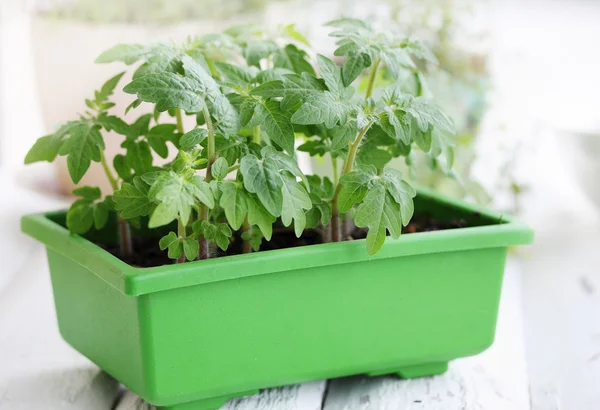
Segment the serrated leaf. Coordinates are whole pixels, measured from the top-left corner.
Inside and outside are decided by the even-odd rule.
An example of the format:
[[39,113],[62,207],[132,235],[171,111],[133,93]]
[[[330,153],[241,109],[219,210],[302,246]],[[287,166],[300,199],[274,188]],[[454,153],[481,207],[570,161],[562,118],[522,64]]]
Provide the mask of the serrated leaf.
[[141,216],[146,216],[151,212],[153,205],[148,196],[149,186],[139,177],[134,177],[132,183],[123,183],[120,189],[113,194],[113,200],[115,204],[115,209],[119,211],[121,216],[125,219],[129,219]]
[[261,125],[261,129],[266,133],[273,142],[286,151],[293,155],[294,151],[294,130],[288,114],[282,110],[279,102],[272,100],[267,100],[259,103],[256,107],[255,121]]
[[155,126],[148,131],[146,135],[146,139],[150,145],[150,146],[159,156],[163,158],[167,158],[169,151],[166,142],[171,141],[175,138],[176,126],[175,124],[160,124]]
[[222,157],[219,157],[212,165],[211,170],[212,176],[217,180],[222,180],[226,175],[227,177],[229,167],[228,163],[226,159]]
[[131,132],[128,124],[118,117],[110,115],[102,114],[94,120],[95,123],[103,128],[108,131],[114,131],[119,134],[127,136]]
[[343,213],[347,212],[356,204],[362,201],[369,189],[368,184],[370,181],[377,177],[376,168],[372,166],[363,166],[343,175],[340,179],[340,183],[342,187],[338,196],[338,210]]
[[282,178],[283,207],[282,208],[281,219],[284,226],[289,226],[293,219],[295,233],[298,238],[300,237],[306,225],[306,221],[305,210],[309,210],[312,206],[312,202],[305,188],[297,182],[295,177],[284,171]]
[[350,124],[346,126],[339,126],[332,129],[331,132],[332,137],[331,148],[332,151],[336,151],[348,148],[349,144],[354,141],[357,135],[356,129]]
[[372,255],[376,254],[381,248],[385,240],[387,229],[395,237],[399,236],[401,232],[401,224],[399,208],[397,204],[386,190],[383,184],[380,180],[376,180],[370,187],[368,192],[364,199],[358,206],[354,219],[355,224],[359,227],[367,227],[368,231],[366,240],[368,253]]
[[96,95],[96,102],[99,103],[105,102],[113,93],[117,85],[122,77],[126,72],[122,72],[112,77],[106,81]]
[[124,180],[128,181],[133,175],[130,168],[124,155],[118,153],[113,160],[113,166],[119,177]]
[[84,199],[92,201],[99,199],[100,199],[101,195],[101,193],[100,188],[96,187],[84,186],[83,187],[79,187],[73,190],[72,192],[74,195],[82,197]]
[[207,239],[213,241],[224,251],[228,248],[230,243],[229,239],[232,235],[232,232],[228,225],[223,223],[217,224],[213,224],[209,222],[204,220],[205,221],[198,221],[194,222],[193,227],[194,232],[199,235],[203,235]]
[[222,194],[220,200],[220,205],[224,210],[228,222],[234,230],[238,230],[241,226],[248,212],[247,195],[245,191],[237,183],[231,182],[224,182],[219,185]]
[[66,224],[67,222],[67,227],[71,233],[78,234],[83,234],[89,231],[94,223],[93,208],[90,201],[76,201],[71,207],[67,213]]
[[277,50],[274,54],[274,58],[273,59],[275,67],[279,67],[288,69],[298,74],[305,72],[315,75],[314,69],[308,58],[308,54],[304,51],[292,44],[288,44],[282,49]]
[[206,129],[200,128],[196,128],[186,133],[180,138],[179,142],[181,149],[190,149],[195,147],[203,142],[207,137],[208,133]]
[[336,65],[334,61],[323,55],[319,54],[317,57],[317,61],[319,69],[320,75],[324,80],[326,85],[330,92],[337,95],[341,94],[344,87],[341,76],[341,71],[340,67]]
[[366,144],[361,145],[360,149],[356,158],[357,163],[361,165],[373,165],[378,169],[382,169],[393,158],[391,153],[387,150],[381,149],[376,146],[372,144]]
[[96,59],[95,63],[107,63],[119,61],[129,65],[133,64],[139,60],[144,56],[146,49],[144,46],[137,44],[119,44],[105,51]]
[[348,54],[345,62],[342,68],[342,76],[343,82],[345,86],[349,86],[362,72],[365,69],[371,65],[371,60],[368,54],[355,52]]
[[399,212],[400,210],[401,220],[403,225],[407,225],[412,217],[414,212],[414,206],[413,199],[416,195],[416,191],[414,189],[409,183],[402,179],[402,175],[401,171],[387,166],[383,171],[383,180],[386,189],[396,203],[398,203],[400,207]]
[[344,124],[347,120],[350,108],[347,103],[337,98],[331,92],[322,92],[324,93],[310,95],[302,105],[293,115],[291,119],[291,123],[304,125],[317,124],[324,124],[328,128],[332,128],[339,123]]
[[256,156],[250,154],[242,158],[240,162],[240,171],[243,176],[245,189],[252,193],[256,193],[262,204],[271,215],[276,216],[280,216],[282,207],[283,199],[281,190],[282,182],[276,162],[269,158],[260,161]]
[[276,217],[270,214],[268,210],[262,205],[258,199],[251,195],[248,195],[247,198],[248,214],[248,222],[252,225],[257,225],[260,229],[264,236],[267,240],[271,240],[272,234],[272,224],[276,221]]
[[52,162],[56,157],[64,141],[62,138],[58,138],[54,134],[39,138],[28,152],[23,163],[27,164],[42,161]]
[[253,81],[254,75],[250,70],[250,69],[242,66],[234,65],[223,62],[218,61],[214,63],[219,70],[229,81],[239,85],[247,85]]
[[260,68],[260,60],[267,58],[274,52],[279,49],[276,43],[270,40],[249,40],[243,50],[243,54],[249,66],[255,66]]
[[70,126],[67,132],[68,137],[61,146],[58,153],[62,156],[67,156],[67,164],[70,176],[74,183],[78,183],[89,168],[91,161],[99,162],[101,159],[101,152],[104,148],[104,144],[98,125],[91,125],[85,122],[78,122]]
[[93,210],[94,227],[98,230],[104,227],[108,221],[109,217],[109,208],[105,202],[99,202],[94,205]]
[[162,112],[172,108],[180,108],[187,112],[197,112],[201,110],[204,103],[204,100],[196,82],[190,79],[170,72],[160,72],[146,75],[135,79],[123,89],[126,93],[132,94],[136,94],[139,100],[155,103],[158,111]]
[[125,157],[126,162],[129,168],[133,169],[136,175],[140,176],[152,170],[153,166],[152,165],[153,159],[149,144],[144,141],[126,141],[125,146],[127,150]]

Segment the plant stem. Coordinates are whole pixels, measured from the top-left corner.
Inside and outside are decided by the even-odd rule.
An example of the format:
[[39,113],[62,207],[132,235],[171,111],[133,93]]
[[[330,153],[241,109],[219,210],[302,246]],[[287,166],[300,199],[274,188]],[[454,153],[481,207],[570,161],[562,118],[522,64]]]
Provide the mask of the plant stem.
[[[206,171],[205,181],[209,183],[212,179],[212,170],[211,172],[212,165],[216,159],[215,142],[215,138],[214,129],[210,113],[206,104],[203,104],[203,114],[205,118],[208,133],[207,138],[207,151],[208,149],[207,158],[208,161]],[[210,250],[208,244],[208,240],[202,235],[199,240],[199,252],[198,259],[206,259],[210,258]],[[199,208],[198,220],[203,221],[209,219],[209,211],[207,205],[201,204]]]
[[176,122],[177,130],[180,134],[184,134],[185,132],[183,124],[181,109],[176,109]]
[[[119,251],[122,258],[128,258],[132,255],[133,249],[130,226],[129,223],[120,216],[118,216],[118,229]],[[112,173],[109,166],[103,151],[101,151],[101,163],[104,171],[111,185],[113,192],[119,189],[119,183],[116,177]]]
[[254,126],[253,131],[253,142],[259,145],[260,145],[261,141],[260,128],[260,126]]
[[101,151],[101,163],[104,171],[110,183],[113,190],[114,191],[118,190],[119,186],[117,178],[115,178],[110,169],[103,151]]
[[337,185],[339,178],[338,173],[338,169],[337,158],[335,158],[332,154],[331,156],[332,165],[333,175],[333,180],[334,186]]
[[[341,240],[340,235],[340,217],[338,207],[338,197],[341,190],[341,185],[338,180],[332,199],[332,208],[331,231],[331,238],[332,242],[338,242]],[[362,139],[372,124],[370,121],[366,126],[361,129],[354,142],[349,144],[348,156],[346,158],[342,172],[340,177],[352,171],[358,149]]]
[[371,70],[369,81],[366,93],[366,98],[372,97],[371,96],[373,91],[374,85],[376,78],[378,67],[380,63],[380,59],[376,59]]
[[[243,242],[243,248],[242,252],[245,253],[250,253],[252,252],[252,248],[250,240],[244,239]],[[242,227],[243,233],[250,232],[251,228],[250,223],[249,225],[247,217],[246,217],[243,223]]]
[[[186,228],[181,219],[182,218],[178,218],[178,235],[180,238],[184,238],[187,236],[186,229]],[[183,263],[187,260],[186,259],[185,253],[183,253],[177,258],[176,263]]]

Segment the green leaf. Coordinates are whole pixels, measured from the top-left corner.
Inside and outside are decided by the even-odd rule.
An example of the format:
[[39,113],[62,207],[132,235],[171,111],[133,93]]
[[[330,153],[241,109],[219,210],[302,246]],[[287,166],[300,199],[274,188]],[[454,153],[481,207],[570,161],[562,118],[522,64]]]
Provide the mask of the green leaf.
[[114,131],[119,134],[126,136],[130,134],[131,130],[128,124],[118,117],[110,115],[103,113],[94,120],[95,123],[103,128],[108,131]]
[[397,205],[391,198],[382,184],[379,182],[372,185],[369,190],[363,201],[357,208],[354,220],[355,224],[359,227],[368,227],[367,239],[366,240],[368,253],[372,255],[376,254],[382,247],[386,236],[386,228],[390,230],[396,237],[400,235],[401,226],[399,216],[397,212]]
[[243,188],[234,182],[224,182],[219,185],[222,194],[220,200],[220,205],[224,210],[228,222],[234,230],[238,230],[241,226],[248,212],[247,195]]
[[268,134],[270,140],[289,153],[293,155],[294,151],[294,130],[288,114],[282,110],[279,102],[272,100],[268,100],[263,102],[259,102],[256,107],[255,122],[261,124],[261,129]]
[[239,66],[217,61],[214,64],[219,70],[229,81],[239,85],[246,85],[252,82],[254,75],[249,68]]
[[340,183],[342,187],[338,196],[338,210],[343,213],[347,212],[356,204],[362,201],[369,189],[368,184],[369,182],[377,177],[377,171],[375,167],[371,166],[363,166],[343,175],[340,179]]
[[67,213],[66,224],[67,222],[67,227],[71,233],[78,234],[83,234],[89,231],[94,223],[93,208],[90,201],[76,201],[71,207]]
[[298,74],[302,74],[304,72],[314,75],[315,74],[314,69],[308,58],[308,54],[304,51],[292,44],[288,44],[282,49],[277,50],[274,54],[274,59],[273,59],[275,67],[279,67],[288,69]]
[[153,164],[152,166],[153,159],[149,144],[144,141],[125,141],[125,147],[127,150],[125,157],[126,162],[129,168],[133,169],[136,175],[140,176],[153,169]]
[[181,138],[179,142],[181,148],[187,150],[195,147],[202,143],[207,137],[208,133],[206,129],[200,128],[196,128],[184,134]]
[[328,128],[333,128],[337,123],[345,124],[347,120],[350,108],[347,103],[337,98],[331,92],[326,92],[318,94],[313,94],[308,97],[304,103],[293,115],[291,119],[292,123],[308,125],[311,124],[319,124],[323,123]]
[[276,221],[276,217],[270,214],[268,210],[264,207],[258,199],[251,195],[248,195],[247,198],[248,214],[248,220],[249,224],[258,226],[266,239],[271,241],[272,233],[272,224]]
[[295,233],[298,238],[301,236],[306,224],[305,210],[309,210],[312,206],[312,202],[305,188],[297,182],[295,177],[285,171],[282,176],[283,207],[282,208],[281,219],[284,226],[289,226],[294,220],[294,227]]
[[349,125],[336,127],[331,130],[332,139],[331,148],[332,151],[336,151],[348,148],[349,144],[354,141],[357,135],[357,131],[353,124],[347,124]]
[[268,158],[264,160],[260,160],[255,156],[251,154],[242,158],[240,162],[240,171],[243,176],[245,189],[252,193],[256,193],[262,204],[271,215],[280,217],[282,208],[283,198],[281,190],[282,183],[277,164],[273,159]]
[[149,125],[152,118],[152,114],[144,114],[137,119],[130,127],[129,138],[134,139],[140,136],[148,134],[149,129]]
[[328,26],[340,28],[363,29],[370,29],[370,25],[366,21],[358,19],[352,18],[339,18],[341,19],[336,19],[328,22],[324,25]]
[[101,159],[101,152],[104,148],[104,143],[98,126],[89,124],[85,122],[78,122],[71,125],[66,133],[68,137],[61,146],[58,153],[62,156],[67,156],[67,165],[72,181],[78,183],[89,168],[91,161],[99,162]]
[[177,242],[179,242],[179,238],[177,234],[176,233],[171,231],[166,235],[161,238],[159,242],[159,249],[164,250],[168,248],[172,245]]
[[296,30],[295,25],[296,24],[288,24],[282,28],[283,33],[292,39],[297,41],[307,46],[311,46],[310,45],[308,41],[301,33]]
[[142,58],[146,52],[146,48],[144,46],[137,44],[119,44],[105,51],[96,59],[95,63],[107,63],[119,61],[129,65],[133,64]]
[[250,242],[252,248],[255,252],[259,251],[264,237],[260,229],[256,227],[252,227],[251,229],[242,233],[241,238]]
[[211,172],[213,177],[217,180],[221,180],[226,176],[227,176],[229,168],[229,165],[226,159],[222,157],[219,157],[213,164],[211,168]]
[[357,163],[361,165],[373,165],[378,169],[382,169],[386,164],[390,162],[393,157],[389,151],[378,148],[376,145],[367,143],[362,145],[359,150],[356,159]]
[[203,235],[206,239],[214,241],[223,251],[226,251],[229,246],[230,242],[229,238],[232,236],[232,232],[228,225],[223,223],[217,224],[216,225],[204,220],[205,221],[198,221],[194,222],[193,227],[194,232],[199,235]]
[[345,86],[349,86],[362,72],[365,69],[371,65],[371,60],[369,55],[364,53],[350,53],[347,57],[345,62],[342,68],[342,76],[343,82]]
[[327,87],[332,93],[337,95],[342,94],[344,87],[341,76],[341,71],[340,67],[336,65],[334,61],[323,55],[319,54],[317,56],[317,61],[321,77],[323,78]]
[[134,177],[131,183],[123,183],[120,189],[113,194],[113,200],[115,204],[115,209],[119,211],[121,216],[125,219],[129,219],[148,215],[154,206],[148,197],[149,186],[139,177]]
[[175,135],[177,128],[175,124],[159,124],[150,129],[146,134],[146,138],[151,147],[160,157],[164,158],[168,158],[168,148],[166,144],[167,141],[172,141],[175,137]]
[[99,202],[94,205],[93,210],[94,227],[98,230],[104,227],[108,221],[109,217],[109,207],[106,202],[102,201],[104,202]]
[[183,239],[183,250],[186,257],[188,261],[192,261],[197,258],[199,250],[199,244],[195,239],[187,237]]
[[56,157],[64,141],[62,138],[57,138],[54,134],[39,138],[28,152],[23,163],[27,164],[42,161],[52,162]]
[[214,199],[209,185],[200,176],[193,176],[189,179],[172,171],[162,171],[157,174],[153,183],[148,192],[148,197],[158,204],[151,215],[148,227],[153,228],[168,224],[179,217],[184,225],[188,223],[192,208],[196,206],[196,201],[200,201],[210,208],[214,208]]
[[402,223],[403,225],[407,225],[412,217],[414,212],[414,206],[413,199],[416,195],[416,191],[414,189],[409,183],[402,179],[402,175],[401,171],[387,166],[383,171],[383,179],[386,189],[396,203],[400,204],[400,212]]
[[255,66],[260,68],[260,60],[267,58],[274,52],[279,49],[276,43],[270,40],[249,40],[243,50],[243,54],[249,66]]
[[84,199],[92,201],[99,199],[100,199],[101,195],[101,190],[97,187],[84,186],[74,189],[72,192],[74,195],[82,197]]
[[127,181],[131,178],[133,174],[132,175],[131,169],[127,163],[126,157],[118,153],[113,160],[113,166],[117,173],[120,178]]
[[96,103],[105,102],[113,93],[120,80],[125,73],[126,72],[121,72],[108,80],[104,83],[100,90],[96,92]]
[[155,103],[158,111],[162,112],[172,108],[180,108],[187,112],[197,112],[201,110],[204,103],[204,100],[196,82],[188,78],[169,72],[163,72],[159,73],[149,74],[135,79],[124,88],[125,93],[136,94],[138,98],[143,101]]
[[332,212],[328,202],[323,200],[317,195],[311,192],[310,196],[312,204],[312,208],[306,212],[306,228],[313,228],[317,226],[320,222],[324,227],[328,224],[332,216]]

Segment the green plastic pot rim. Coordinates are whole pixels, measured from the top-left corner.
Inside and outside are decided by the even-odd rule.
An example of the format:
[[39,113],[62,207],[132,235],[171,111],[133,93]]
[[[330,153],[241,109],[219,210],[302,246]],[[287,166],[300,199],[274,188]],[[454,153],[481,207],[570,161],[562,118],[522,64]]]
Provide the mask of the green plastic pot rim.
[[499,222],[498,224],[410,234],[396,239],[388,237],[381,251],[372,257],[367,254],[365,240],[360,240],[312,245],[204,260],[145,268],[131,266],[97,245],[78,235],[71,234],[67,229],[51,220],[47,216],[66,211],[27,215],[21,219],[21,231],[45,244],[48,248],[67,256],[90,270],[106,282],[126,295],[135,296],[172,289],[257,275],[282,272],[305,268],[326,266],[404,256],[529,244],[533,242],[533,231],[525,225],[514,221],[508,217],[459,200],[451,199],[425,189],[419,189],[418,194],[455,208],[477,213]]

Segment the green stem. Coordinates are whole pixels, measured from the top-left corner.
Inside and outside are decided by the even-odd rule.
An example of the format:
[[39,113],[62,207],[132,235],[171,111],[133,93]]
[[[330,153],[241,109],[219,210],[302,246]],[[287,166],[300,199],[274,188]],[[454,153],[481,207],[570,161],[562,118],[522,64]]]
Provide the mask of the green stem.
[[371,70],[369,81],[366,93],[366,98],[372,97],[371,96],[373,91],[374,85],[376,78],[377,73],[379,64],[380,64],[380,59],[376,59]]
[[241,167],[239,166],[241,165],[237,164],[235,165],[234,165],[230,167],[229,168],[227,174],[228,172],[228,174],[237,170]]
[[332,154],[331,156],[332,166],[333,174],[333,178],[334,186],[337,185],[339,178],[338,171],[338,167],[337,158],[335,158]]
[[[132,248],[133,248],[129,223],[119,215],[118,218],[118,226],[119,250],[122,258],[129,258],[133,252]],[[119,181],[112,173],[109,166],[103,151],[101,151],[101,164],[113,190],[113,192],[119,189]]]
[[[338,180],[332,199],[332,203],[331,238],[332,242],[338,242],[341,240],[340,235],[340,218],[338,206],[338,197],[342,187]],[[349,145],[348,155],[345,161],[343,169],[340,177],[352,171],[359,146],[362,139],[373,123],[369,122],[366,126],[361,129],[354,142]]]
[[[214,126],[213,125],[210,113],[206,104],[203,104],[203,113],[206,123],[208,133],[207,138],[207,159],[208,161],[206,171],[205,181],[209,183],[212,179],[212,170],[211,172],[212,165],[216,159],[215,140]],[[199,240],[199,259],[210,259],[210,252],[207,239],[202,235]],[[209,219],[209,211],[207,205],[201,204],[199,208],[198,216],[198,220],[203,221]]]
[[[178,236],[181,238],[185,238],[187,234],[186,232],[186,228],[181,219],[182,218],[177,218],[178,224]],[[186,259],[185,253],[181,253],[183,254],[177,259],[176,263],[183,263],[187,260]]]
[[182,113],[181,109],[176,109],[176,122],[177,130],[180,134],[184,134],[185,133],[183,123],[182,117]]
[[260,126],[254,126],[253,131],[253,142],[259,145],[260,145],[261,141],[260,128]]
[[[245,253],[251,253],[252,251],[252,247],[250,241],[250,240],[243,239],[243,248],[242,252]],[[251,228],[251,226],[248,221],[246,217],[243,223],[242,228],[243,233],[250,232]]]
[[105,173],[110,183],[113,190],[114,191],[118,190],[119,186],[117,178],[113,175],[110,169],[103,151],[101,151],[101,163]]

